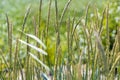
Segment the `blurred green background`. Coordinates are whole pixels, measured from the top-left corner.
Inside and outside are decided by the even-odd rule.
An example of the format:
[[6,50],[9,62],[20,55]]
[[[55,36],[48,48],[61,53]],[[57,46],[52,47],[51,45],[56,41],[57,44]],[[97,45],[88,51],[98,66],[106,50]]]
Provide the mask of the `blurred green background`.
[[[26,26],[29,26],[29,29],[31,33],[33,32],[31,28],[33,28],[33,24],[32,20],[34,16],[37,22],[38,20],[38,16],[37,18],[39,11],[39,0],[0,0],[0,48],[5,52],[6,52],[7,46],[7,27],[6,18],[5,14],[8,14],[11,24],[12,22],[13,28],[13,38],[15,38],[19,35],[17,35],[22,26],[23,21],[24,17],[25,14],[28,7],[29,6],[31,5],[31,9],[29,17],[28,17]],[[96,7],[100,16],[102,15],[102,12],[109,2],[110,8],[109,12],[110,14],[109,24],[110,28],[111,34],[110,34],[113,39],[115,35],[111,33],[114,33],[115,33],[115,27],[120,25],[118,22],[120,18],[119,15],[120,17],[119,11],[120,13],[120,4],[119,0],[72,0],[72,1],[69,8],[69,13],[66,13],[65,17],[73,17],[74,15],[74,11],[76,14],[76,18],[81,18],[79,17],[85,16],[86,8],[89,2],[91,4],[92,8],[89,10],[90,14],[89,16],[93,14],[91,13],[94,13],[93,7]],[[48,9],[49,0],[43,0],[42,9],[42,25],[45,25],[47,17]],[[59,15],[61,15],[63,9],[68,0],[58,0],[58,5]],[[51,11],[51,17],[54,18],[55,11],[54,4],[54,0],[52,0]],[[53,25],[52,23],[51,27]],[[104,33],[103,36],[105,33],[104,31]],[[113,40],[114,42],[114,39]],[[14,42],[13,43],[14,45]]]

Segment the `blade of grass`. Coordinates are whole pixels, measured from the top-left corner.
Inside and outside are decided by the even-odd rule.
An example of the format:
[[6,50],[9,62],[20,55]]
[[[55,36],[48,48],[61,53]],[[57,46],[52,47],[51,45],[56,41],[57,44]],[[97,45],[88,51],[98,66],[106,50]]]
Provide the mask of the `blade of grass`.
[[109,18],[109,5],[108,5],[106,13],[106,34],[107,40],[106,38],[107,49],[109,49],[110,44],[109,40],[110,42],[109,37],[109,25],[108,24],[109,20],[108,22]]
[[[16,40],[15,58],[14,59],[15,61],[14,61],[14,69],[15,71],[14,72],[16,72],[14,73],[15,75],[17,75],[16,77],[20,77],[21,74],[21,79],[24,80],[24,75],[23,74],[24,73],[22,69],[24,68],[22,67],[22,63],[21,63],[20,57],[18,57],[18,54],[20,50],[19,49],[20,48],[20,45],[18,41],[19,41],[18,38]],[[19,73],[18,73],[20,69],[20,75],[18,75]],[[16,66],[18,64],[18,66]],[[16,73],[16,74],[15,73]]]
[[49,0],[49,4],[48,11],[47,21],[46,28],[46,45],[47,43],[48,37],[49,31],[48,33],[49,30],[50,20],[51,8],[52,0]]
[[2,58],[4,62],[7,67],[8,68],[9,68],[8,64],[5,58],[1,49],[0,48],[0,53]]
[[[55,21],[56,19],[55,23],[56,35],[56,47],[55,60],[54,73],[54,80],[57,80],[57,75],[58,69],[57,71],[58,65],[59,60],[58,62],[59,58],[58,56],[60,55],[60,31],[59,33],[60,29],[58,23],[59,18],[58,15],[58,7],[57,0],[53,1],[55,2]],[[59,76],[59,75],[58,74],[58,76]]]
[[[12,67],[12,24],[10,24],[9,19],[7,14],[6,13],[6,18],[8,30],[8,39],[9,51],[9,60],[10,62],[9,61],[10,65],[10,70]],[[9,76],[10,78],[8,79],[12,80],[11,73],[10,71]]]
[[[39,8],[38,12],[39,10],[38,21],[38,33],[37,37],[40,38],[40,30],[41,24],[41,20],[42,8],[42,1],[44,0],[39,0]],[[39,52],[38,55],[40,58]],[[39,45],[38,46],[39,48]]]
[[27,45],[33,49],[41,53],[42,54],[47,55],[47,53],[41,49],[33,45],[26,42],[22,40],[19,40],[20,42],[26,45]]
[[80,23],[82,19],[83,18],[80,18],[73,29],[72,34],[73,37],[75,31],[77,27]]
[[42,41],[38,38],[35,36],[31,34],[25,34],[29,37],[30,37],[35,40],[40,44],[41,44],[44,49],[46,49],[46,47]]
[[118,33],[117,37],[118,35],[118,40],[119,50],[120,52],[120,28],[118,28]]
[[70,71],[71,63],[72,55],[70,53],[70,17],[67,22],[67,46],[68,48],[67,55],[68,53],[67,57],[68,61],[67,66],[67,80],[70,80],[71,78],[71,74],[70,76],[71,70]]
[[90,2],[89,2],[86,9],[85,20],[85,24],[83,25],[87,26],[88,14],[89,9],[90,5]]
[[18,66],[17,65],[18,59],[17,61],[18,57],[18,39],[16,39],[16,43],[15,52],[14,56],[15,54],[14,59],[14,80],[16,80],[18,76],[17,69],[18,71]]
[[103,25],[103,21],[105,16],[104,17],[106,9],[106,8],[103,10],[102,17],[100,24],[99,35],[101,35]]
[[110,77],[112,73],[115,68],[116,65],[120,58],[120,53],[119,51],[117,58],[116,57],[115,61],[112,66],[110,71],[109,72],[108,77]]
[[37,36],[38,34],[37,35],[38,31],[38,27],[34,16],[32,19],[32,20],[34,27],[34,32],[35,36],[39,37]]
[[[22,26],[22,31],[24,32],[25,25],[29,14],[30,13],[31,5],[30,5],[27,10],[25,14],[25,15]],[[22,34],[21,32],[20,39],[22,38]]]
[[[37,37],[31,34],[27,34],[21,31],[21,30],[17,30],[29,37],[33,39],[38,43],[36,44],[40,43],[38,44],[42,45],[43,48],[46,49],[46,47],[44,43]],[[38,46],[37,45],[37,47],[38,47]]]
[[[27,66],[26,64],[26,80],[31,80],[31,75],[32,77],[30,70],[30,64],[29,55],[28,55],[30,51],[30,48],[27,44],[27,50],[26,54],[27,52],[26,62]],[[29,43],[29,37],[27,35],[27,43]]]
[[65,6],[61,15],[61,16],[59,24],[61,24],[62,21],[67,10],[72,0],[68,0],[68,1]]
[[87,24],[88,22],[88,14],[90,6],[90,2],[89,2],[86,9],[85,18],[85,23],[83,24],[83,28],[85,36],[84,40],[87,39],[87,47],[88,59],[88,63],[86,64],[86,68],[85,79],[87,80],[88,78],[88,74],[89,62],[90,58],[89,47],[89,36]]
[[108,70],[107,65],[108,67],[107,62],[107,61],[104,49],[101,41],[100,37],[99,37],[97,32],[93,33],[95,34],[97,46],[99,51],[101,54],[102,59],[104,63],[104,70],[106,74]]
[[49,67],[47,66],[34,55],[33,54],[29,52],[29,54],[32,58],[38,62],[48,71],[50,71]]

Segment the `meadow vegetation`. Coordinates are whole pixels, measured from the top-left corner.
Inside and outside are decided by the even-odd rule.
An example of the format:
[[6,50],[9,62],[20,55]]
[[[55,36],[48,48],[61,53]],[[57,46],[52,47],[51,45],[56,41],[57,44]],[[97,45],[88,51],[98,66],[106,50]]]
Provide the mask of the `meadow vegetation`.
[[99,0],[98,1],[92,0],[91,1],[87,0],[86,1],[82,0],[67,0],[17,0],[13,2],[15,0],[5,0],[1,2],[0,9],[1,7],[0,14],[0,71],[0,80],[115,80],[119,80],[120,76],[120,13],[119,15],[120,9],[120,1],[118,0],[111,1]]

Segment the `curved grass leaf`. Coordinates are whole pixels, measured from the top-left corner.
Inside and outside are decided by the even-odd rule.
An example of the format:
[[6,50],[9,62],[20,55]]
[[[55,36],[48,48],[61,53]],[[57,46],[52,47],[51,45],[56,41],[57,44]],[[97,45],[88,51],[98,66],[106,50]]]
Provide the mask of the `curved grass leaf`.
[[46,47],[42,41],[38,38],[35,36],[31,34],[25,34],[29,37],[30,37],[35,40],[40,44],[44,47],[43,48],[47,49],[46,48]]
[[26,42],[22,40],[19,40],[20,42],[26,45],[27,45],[33,49],[41,53],[42,54],[47,55],[47,53],[41,49],[33,45]]
[[50,70],[48,66],[47,66],[34,55],[33,54],[29,52],[30,56],[42,65],[45,69],[49,71]]
[[27,34],[20,30],[18,30],[18,31],[31,38],[35,40],[40,44],[41,44],[44,49],[46,49],[46,47],[44,43],[38,38],[35,36],[31,34]]

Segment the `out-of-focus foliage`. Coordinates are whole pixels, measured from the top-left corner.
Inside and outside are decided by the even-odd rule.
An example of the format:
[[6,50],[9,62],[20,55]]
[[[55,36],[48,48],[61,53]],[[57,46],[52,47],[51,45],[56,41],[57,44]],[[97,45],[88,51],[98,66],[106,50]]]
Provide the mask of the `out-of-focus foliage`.
[[[100,66],[99,65],[99,61],[97,64],[97,51],[95,46],[96,46],[94,36],[91,34],[95,34],[93,33],[97,28],[99,31],[102,18],[102,13],[105,8],[106,8],[104,15],[105,16],[103,20],[102,29],[102,33],[100,36],[102,42],[101,44],[99,40],[98,40],[100,47],[100,49],[103,42],[103,45],[102,50],[103,50],[104,53],[103,47],[104,48],[106,49],[109,45],[107,42],[109,36],[110,40],[110,49],[112,49],[113,44],[115,40],[115,36],[117,32],[117,29],[120,25],[120,13],[119,15],[120,9],[120,1],[118,0],[88,0],[72,0],[71,3],[64,16],[60,26],[60,33],[56,33],[57,31],[58,30],[55,31],[56,18],[55,13],[55,0],[52,0],[51,8],[50,11],[51,11],[50,18],[50,22],[47,26],[48,14],[49,0],[42,0],[42,9],[40,21],[39,25],[39,1],[41,0],[0,0],[0,48],[2,51],[4,56],[0,57],[1,62],[0,71],[2,71],[6,66],[4,62],[8,60],[9,63],[9,52],[12,53],[16,53],[15,55],[17,55],[17,49],[15,46],[20,47],[19,51],[18,56],[22,64],[26,66],[24,62],[27,56],[27,60],[32,62],[32,60],[30,57],[30,60],[27,53],[29,53],[31,57],[41,63],[42,60],[43,61],[51,68],[57,65],[59,66],[62,65],[66,64],[66,67],[68,64],[68,70],[70,66],[79,63],[79,60],[82,55],[81,62],[83,64],[89,64],[89,66],[95,65],[96,69],[98,65],[101,69],[101,67],[102,63],[100,61]],[[24,27],[25,27],[24,31],[21,31],[24,34],[24,32],[35,36],[32,36],[36,41],[26,40],[26,36],[25,35],[22,36],[20,40],[24,40],[26,42],[20,41],[25,44],[27,45],[17,45],[16,40],[20,35],[20,31],[19,31],[17,31],[22,29],[22,27],[24,19],[28,6],[31,6],[29,15],[28,16],[27,21]],[[10,47],[8,43],[8,33],[7,35],[8,30],[7,29],[6,14],[8,15],[10,23],[13,27],[13,33],[11,33],[13,39],[11,43],[13,44],[12,48],[12,52],[9,51]],[[57,0],[58,2],[58,22],[59,22],[62,12],[63,11],[66,4],[69,0]],[[36,44],[39,37],[45,44],[47,48],[44,50],[46,51],[48,55],[46,56],[36,55],[37,51],[41,53],[39,48],[43,49],[43,47]],[[69,39],[69,32],[73,30],[75,24],[77,24],[77,27],[72,40],[72,38]],[[40,25],[40,30],[39,28],[38,33],[40,35],[35,35],[35,27],[37,27]],[[107,20],[108,20],[109,34],[108,36],[107,34],[107,30],[106,23],[107,25]],[[57,40],[59,43],[59,40],[55,38],[59,36],[57,35],[60,35],[60,44],[57,44]],[[72,30],[68,30],[68,24],[70,25],[72,24],[72,29]],[[87,16],[86,13],[88,4],[90,4]],[[49,31],[48,35],[46,35],[47,31],[46,29],[49,25],[48,33]],[[81,21],[79,25],[77,22],[81,17]],[[35,56],[28,52],[35,52]],[[109,11],[107,15],[107,9],[109,6]],[[97,65],[93,64],[94,59]],[[94,56],[95,54],[96,58],[95,60],[93,56],[93,54]],[[120,71],[119,65],[118,67],[118,71]],[[30,49],[29,47],[33,48],[34,50]],[[36,47],[32,46],[33,43]],[[71,22],[72,22],[73,19],[74,23],[73,24]],[[14,59],[17,60],[16,56]],[[119,60],[117,59],[115,63]],[[107,60],[103,60],[103,62],[106,61]],[[69,22],[69,17],[70,19],[70,23]],[[56,54],[59,52],[59,55]],[[73,17],[75,17],[74,21]],[[108,50],[109,52],[112,50]],[[88,23],[85,25],[83,24]],[[87,57],[90,56],[91,58]],[[36,25],[34,23],[35,21]],[[40,58],[41,61],[39,61]],[[80,70],[79,67],[78,70]],[[87,28],[82,28],[85,27]],[[85,35],[86,32],[86,37]],[[91,42],[90,44],[88,43]],[[94,51],[95,48],[95,53]],[[33,71],[35,70],[30,70]]]
[[[5,14],[7,13],[9,17],[11,24],[12,22],[13,28],[13,34],[14,32],[13,38],[17,36],[18,36],[18,30],[21,29],[24,17],[26,11],[28,6],[31,5],[31,11],[29,17],[28,16],[26,27],[29,27],[28,30],[29,31],[33,33],[33,29],[30,28],[33,28],[33,24],[32,20],[34,16],[35,18],[35,19],[38,23],[38,17],[35,17],[38,15],[39,11],[39,0],[0,0],[0,32],[0,46],[4,52],[7,48],[7,26],[6,21]],[[75,11],[76,17],[76,18],[80,18],[81,16],[85,16],[85,11],[88,4],[89,2],[91,5],[91,7],[93,7],[92,5],[96,5],[98,12],[98,14],[101,19],[101,15],[99,15],[100,14],[101,14],[103,10],[107,5],[107,1],[105,0],[72,0],[72,1],[68,10],[70,10],[66,13],[65,17],[73,17]],[[119,13],[120,7],[120,3],[116,1],[112,1],[114,2],[110,2],[109,6],[109,20],[110,34],[112,38],[111,39],[114,39],[115,33],[115,27],[120,25],[119,20],[120,20]],[[43,20],[41,24],[42,25],[41,29],[45,29],[44,28],[46,24],[46,20],[47,18],[48,8],[49,0],[43,0],[42,9],[42,20]],[[61,15],[63,9],[68,0],[58,0],[58,5],[59,15]],[[55,18],[55,12],[54,1],[52,1],[51,10],[51,18]],[[54,46],[48,48],[48,50],[51,55],[54,54],[55,51],[53,50],[49,51],[50,48],[54,49],[55,45],[52,45]],[[93,15],[94,11],[94,9],[90,9],[89,11],[90,13],[89,17]],[[50,26],[51,26],[55,25],[52,23],[55,21],[49,21],[51,22]],[[61,28],[63,29],[61,29],[64,34],[64,28],[65,26]],[[52,34],[53,29],[52,28],[50,33]],[[64,37],[62,40],[64,44]],[[47,41],[49,42],[50,45],[51,43],[51,41]],[[105,35],[105,31],[104,34],[102,35]],[[102,38],[105,39],[105,38],[106,37]],[[65,49],[63,48],[62,48],[63,50]],[[50,59],[53,60],[53,58]],[[6,46],[2,46],[5,45],[6,45]],[[111,40],[113,41],[115,40]],[[13,43],[14,45],[14,42]]]

